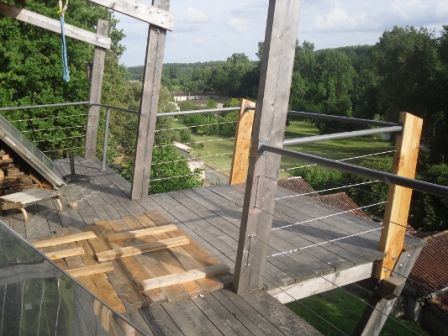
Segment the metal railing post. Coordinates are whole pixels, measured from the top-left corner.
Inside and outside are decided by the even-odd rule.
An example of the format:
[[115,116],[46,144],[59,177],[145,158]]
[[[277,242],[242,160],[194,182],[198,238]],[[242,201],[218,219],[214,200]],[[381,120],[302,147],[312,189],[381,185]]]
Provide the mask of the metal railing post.
[[102,161],[102,171],[104,171],[106,170],[107,158],[107,152],[109,137],[109,132],[110,118],[111,108],[108,108],[106,111],[105,130],[103,146]]

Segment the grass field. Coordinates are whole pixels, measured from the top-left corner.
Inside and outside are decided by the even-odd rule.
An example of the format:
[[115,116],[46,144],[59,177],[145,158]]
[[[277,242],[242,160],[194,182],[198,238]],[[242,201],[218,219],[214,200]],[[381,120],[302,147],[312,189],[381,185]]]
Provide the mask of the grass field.
[[[296,151],[300,151],[324,157],[335,159],[340,159],[363,155],[371,153],[381,152],[393,149],[392,142],[372,137],[357,138],[340,140],[333,140],[316,143],[297,146],[289,146],[286,148]],[[212,156],[233,152],[234,140],[230,138],[226,138],[211,136],[205,136],[192,134],[192,138],[189,142],[204,142],[197,145],[193,145],[193,154],[197,157]],[[295,138],[319,134],[318,130],[312,123],[301,121],[293,121],[287,128],[285,138]],[[231,163],[232,155],[226,155],[215,157],[205,158],[202,160],[209,165],[217,169],[226,169],[230,167]],[[282,161],[282,169],[286,169],[298,166],[304,163],[297,160],[284,157]],[[181,127],[185,125],[177,121],[172,121],[170,127]],[[354,160],[353,163],[359,163],[359,160]]]
[[[288,304],[288,307],[326,336],[330,336],[351,335],[353,329],[360,318],[365,307],[365,303],[348,293],[342,289],[337,289]],[[416,323],[404,320],[393,318],[389,318],[381,334],[383,336],[407,336],[418,335],[429,336],[429,334]]]

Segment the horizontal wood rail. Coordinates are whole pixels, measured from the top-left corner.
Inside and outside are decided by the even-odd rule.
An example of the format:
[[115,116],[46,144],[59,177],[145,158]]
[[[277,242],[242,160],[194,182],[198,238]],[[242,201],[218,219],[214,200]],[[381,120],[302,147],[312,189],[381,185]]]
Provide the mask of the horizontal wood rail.
[[[61,30],[60,22],[59,21],[31,11],[30,10],[17,8],[4,3],[0,1],[0,13],[4,15],[35,26],[60,34]],[[84,42],[106,49],[110,49],[111,45],[111,40],[109,37],[94,33],[69,24],[65,24],[64,29],[65,35],[74,39]]]

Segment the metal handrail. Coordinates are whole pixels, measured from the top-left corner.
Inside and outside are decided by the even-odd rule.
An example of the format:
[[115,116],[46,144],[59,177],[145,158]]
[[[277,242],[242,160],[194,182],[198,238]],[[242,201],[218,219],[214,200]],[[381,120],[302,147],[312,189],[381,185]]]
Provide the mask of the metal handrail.
[[293,145],[311,143],[322,141],[340,139],[344,139],[348,138],[365,136],[386,133],[394,133],[402,131],[402,126],[390,126],[392,127],[387,127],[367,129],[355,131],[335,133],[303,137],[299,138],[285,140],[283,143],[285,145]]
[[330,168],[374,179],[389,184],[393,184],[413,189],[422,192],[444,197],[448,197],[448,186],[443,186],[420,180],[412,179],[385,172],[350,164],[305,153],[297,152],[267,145],[261,145],[259,149],[259,153],[269,152],[287,156],[293,158],[302,160],[307,162],[314,163]]

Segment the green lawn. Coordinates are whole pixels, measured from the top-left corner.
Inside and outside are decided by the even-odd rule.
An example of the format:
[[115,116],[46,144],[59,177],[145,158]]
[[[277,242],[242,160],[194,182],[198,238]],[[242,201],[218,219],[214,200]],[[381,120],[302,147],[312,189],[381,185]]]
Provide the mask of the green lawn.
[[[338,289],[330,291],[288,304],[288,307],[326,336],[330,336],[351,335],[353,329],[360,318],[365,307],[365,303],[342,289]],[[429,336],[429,334],[416,323],[404,320],[393,318],[389,318],[381,334],[383,336],[407,336],[418,335]]]
[[[301,151],[312,154],[329,158],[340,159],[363,155],[371,153],[380,152],[389,150],[393,147],[391,142],[372,137],[357,138],[340,140],[333,140],[298,146],[289,146],[286,148],[296,151]],[[190,142],[204,142],[194,146],[193,154],[198,157],[209,156],[233,152],[234,139],[211,136],[192,135]],[[317,128],[311,123],[303,121],[293,121],[287,128],[284,138],[295,138],[319,134]],[[202,159],[207,164],[218,169],[225,169],[230,167],[231,163],[231,155],[221,156]],[[294,159],[284,157],[282,160],[282,169],[286,169],[302,165],[304,163]],[[181,127],[185,126],[181,122],[172,120],[170,127]],[[360,160],[351,161],[357,164]],[[283,176],[287,175],[284,172]]]

